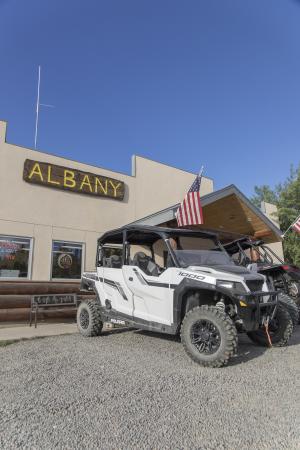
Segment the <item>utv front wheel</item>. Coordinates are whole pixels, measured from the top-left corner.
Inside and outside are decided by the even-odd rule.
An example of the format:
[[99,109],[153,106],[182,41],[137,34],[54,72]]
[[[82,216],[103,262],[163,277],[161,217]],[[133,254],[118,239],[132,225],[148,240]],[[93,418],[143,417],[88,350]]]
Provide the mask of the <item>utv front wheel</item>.
[[206,367],[220,367],[227,364],[228,360],[234,355],[237,347],[237,332],[235,326],[230,318],[223,312],[214,307],[205,305],[203,306],[198,306],[192,309],[186,314],[181,327],[181,340],[185,350],[192,359],[199,364]]
[[[269,323],[268,327],[268,331],[271,339],[272,345],[279,347],[287,345],[293,331],[293,323],[291,318],[289,314],[285,308],[279,303],[274,317]],[[257,330],[246,333],[250,339],[255,343],[262,346],[268,346],[269,344],[267,336],[264,327],[262,327]]]
[[86,301],[81,303],[78,308],[77,313],[77,326],[79,331],[83,336],[87,337],[98,336],[101,332],[103,325],[101,318],[100,307],[95,301],[91,300]]

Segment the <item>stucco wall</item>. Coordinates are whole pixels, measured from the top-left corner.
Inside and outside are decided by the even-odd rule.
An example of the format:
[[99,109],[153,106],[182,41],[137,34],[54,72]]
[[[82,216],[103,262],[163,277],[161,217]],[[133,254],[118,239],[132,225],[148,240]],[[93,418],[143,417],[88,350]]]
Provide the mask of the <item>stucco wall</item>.
[[[277,209],[276,205],[266,202],[262,202],[261,207],[262,210],[265,215],[280,229],[277,214]],[[279,258],[284,260],[283,247],[281,242],[275,242],[277,243],[268,244],[268,245],[279,257]]]
[[[195,175],[139,156],[133,157],[133,172],[132,176],[89,165],[7,143],[6,142],[6,123],[0,120],[0,234],[28,237],[33,238],[34,249],[33,254],[32,280],[50,280],[52,239],[85,243],[85,270],[92,270],[95,265],[96,241],[101,234],[110,229],[118,227],[181,201],[188,188],[194,180]],[[25,159],[30,159],[59,165],[117,179],[123,181],[126,187],[124,201],[119,201],[107,198],[95,197],[27,183],[23,179],[23,167]],[[204,177],[202,182],[201,189],[202,195],[213,191],[213,181]]]
[[[187,191],[195,179],[195,175],[176,168],[172,167],[147,159],[139,157],[135,157],[135,165],[133,162],[133,168],[136,178],[136,219],[138,219],[166,208],[177,203],[183,199]],[[203,177],[200,192],[202,196],[213,191],[213,180]]]

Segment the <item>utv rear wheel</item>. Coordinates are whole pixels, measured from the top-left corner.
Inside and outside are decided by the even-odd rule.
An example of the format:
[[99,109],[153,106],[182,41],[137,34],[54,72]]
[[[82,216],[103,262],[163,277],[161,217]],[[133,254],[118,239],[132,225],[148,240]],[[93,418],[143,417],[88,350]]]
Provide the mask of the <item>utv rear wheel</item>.
[[203,306],[198,306],[192,309],[185,315],[181,328],[181,340],[185,350],[192,359],[199,364],[206,367],[220,367],[227,364],[228,360],[234,355],[237,347],[237,332],[234,324],[230,318],[223,312],[214,307],[205,305]]
[[[274,317],[269,323],[268,329],[272,344],[273,345],[279,347],[287,345],[293,331],[293,325],[292,320],[289,314],[285,308],[279,303]],[[248,337],[255,343],[262,346],[268,346],[269,344],[265,330],[262,326],[259,330],[253,331],[247,333]]]
[[81,303],[78,308],[77,313],[77,326],[79,331],[83,336],[87,337],[98,336],[101,332],[103,327],[103,323],[101,319],[101,314],[99,305],[95,301],[91,300],[86,301]]
[[282,306],[282,307],[286,309],[292,319],[293,325],[295,328],[298,324],[299,320],[299,311],[297,306],[292,298],[285,294],[280,292],[278,296],[278,301]]

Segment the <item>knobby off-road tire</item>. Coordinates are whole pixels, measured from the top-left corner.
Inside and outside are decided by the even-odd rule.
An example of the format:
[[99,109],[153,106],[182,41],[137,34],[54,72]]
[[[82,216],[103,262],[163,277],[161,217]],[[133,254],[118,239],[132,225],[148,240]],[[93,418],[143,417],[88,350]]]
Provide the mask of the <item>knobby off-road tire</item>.
[[298,309],[299,315],[299,319],[298,323],[300,324],[300,283],[297,283],[296,281],[292,281],[294,282],[290,283],[290,291],[289,295],[291,298],[295,303]]
[[[220,367],[226,365],[231,357],[235,354],[237,346],[237,332],[235,326],[230,317],[215,307],[204,305],[195,307],[186,314],[182,323],[181,330],[181,340],[185,350],[192,360],[201,365],[207,367]],[[211,344],[213,348],[209,351]]]
[[83,336],[87,337],[98,336],[101,332],[103,327],[103,323],[101,319],[101,314],[99,305],[95,301],[91,300],[86,301],[81,303],[78,308],[77,313],[77,326],[79,331]]
[[297,306],[294,301],[291,297],[284,293],[280,292],[278,295],[278,301],[288,312],[289,313],[293,323],[294,328],[298,325],[299,319],[299,311]]
[[289,284],[289,290],[288,294],[298,305],[300,301],[300,283],[299,283],[296,281],[291,281]]
[[[291,318],[289,314],[285,308],[279,303],[274,317],[269,324],[269,332],[271,340],[273,346],[281,347],[287,345],[293,331],[293,323]],[[248,337],[255,343],[262,346],[269,346],[268,340],[265,331],[265,329],[261,327],[259,330],[253,331],[247,333]]]

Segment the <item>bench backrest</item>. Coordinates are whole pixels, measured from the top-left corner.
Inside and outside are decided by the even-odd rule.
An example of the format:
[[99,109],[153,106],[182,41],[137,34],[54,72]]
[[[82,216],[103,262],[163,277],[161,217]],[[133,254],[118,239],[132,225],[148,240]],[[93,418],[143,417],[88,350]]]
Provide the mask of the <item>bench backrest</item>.
[[76,306],[77,304],[77,295],[75,294],[46,294],[42,295],[35,295],[31,297],[31,307],[36,307],[36,306],[40,307],[63,306]]

